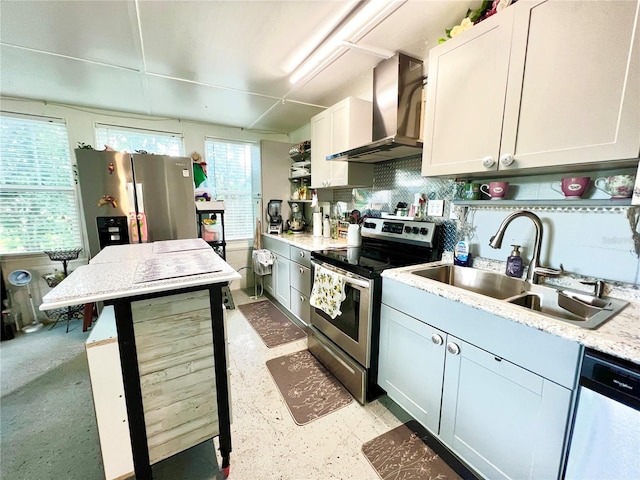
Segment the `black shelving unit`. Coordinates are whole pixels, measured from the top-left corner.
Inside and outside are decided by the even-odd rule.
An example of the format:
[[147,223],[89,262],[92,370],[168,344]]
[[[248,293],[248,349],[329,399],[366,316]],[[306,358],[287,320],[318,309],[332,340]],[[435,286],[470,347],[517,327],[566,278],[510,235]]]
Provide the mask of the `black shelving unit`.
[[[196,216],[198,236],[204,239],[202,232],[202,220],[214,214],[221,225],[221,239],[207,242],[222,259],[226,261],[226,242],[224,216],[224,201],[205,201],[203,202],[196,202]],[[235,309],[235,304],[228,285],[222,288],[222,297],[223,305],[228,309]]]
[[[53,261],[58,261],[62,262],[63,268],[63,277],[52,278],[45,275],[45,280],[50,287],[55,287],[68,276],[68,264],[70,261],[78,258],[82,248],[75,248],[75,249],[43,251]],[[69,333],[69,321],[81,315],[85,305],[77,305],[54,310],[50,313],[56,320],[50,328],[51,331],[63,317],[66,317],[66,333]]]
[[206,202],[196,202],[196,213],[198,229],[198,235],[200,238],[204,238],[202,230],[202,221],[206,218],[210,218],[211,214],[216,214],[216,218],[221,224],[221,239],[213,241],[207,241],[222,258],[226,261],[226,245],[225,234],[224,211],[224,202],[220,201],[208,201]]

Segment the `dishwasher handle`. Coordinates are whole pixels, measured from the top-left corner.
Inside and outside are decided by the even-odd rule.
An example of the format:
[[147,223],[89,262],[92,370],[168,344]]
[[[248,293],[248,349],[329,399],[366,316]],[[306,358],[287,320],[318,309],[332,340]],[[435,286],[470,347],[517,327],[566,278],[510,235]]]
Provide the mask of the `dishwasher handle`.
[[585,354],[580,377],[580,384],[588,388],[640,411],[640,366],[631,363],[624,360],[612,357],[599,352],[588,350]]

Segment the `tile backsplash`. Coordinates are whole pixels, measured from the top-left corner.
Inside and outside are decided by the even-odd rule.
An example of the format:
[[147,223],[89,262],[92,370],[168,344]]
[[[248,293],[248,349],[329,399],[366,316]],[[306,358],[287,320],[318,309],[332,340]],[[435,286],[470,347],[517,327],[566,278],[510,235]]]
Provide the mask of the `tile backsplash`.
[[[415,194],[425,194],[427,198],[445,200],[444,217],[428,217],[442,226],[444,251],[451,251],[459,237],[466,233],[474,256],[504,261],[511,251],[511,244],[522,244],[524,261],[529,262],[534,240],[535,232],[532,222],[525,218],[516,220],[508,227],[501,250],[493,250],[488,244],[503,219],[511,212],[524,209],[531,210],[541,218],[544,230],[541,261],[545,265],[556,267],[562,264],[565,270],[577,275],[606,279],[638,285],[640,278],[640,261],[636,252],[632,229],[632,217],[640,216],[640,207],[607,208],[595,207],[571,208],[571,200],[565,200],[562,195],[551,187],[566,176],[590,176],[591,183],[583,199],[609,199],[608,195],[593,186],[596,178],[617,174],[636,174],[635,168],[593,172],[576,171],[569,173],[561,173],[503,178],[497,173],[495,177],[473,180],[479,184],[495,180],[508,181],[510,186],[505,199],[522,201],[518,205],[509,207],[487,200],[487,208],[469,208],[466,223],[448,218],[456,187],[452,179],[421,176],[421,156],[412,157],[374,164],[374,184],[371,188],[341,189],[333,191],[334,202],[343,202],[348,210],[356,208],[365,214],[393,213],[398,202],[413,203]],[[558,200],[557,205],[543,207],[534,205],[526,200]]]

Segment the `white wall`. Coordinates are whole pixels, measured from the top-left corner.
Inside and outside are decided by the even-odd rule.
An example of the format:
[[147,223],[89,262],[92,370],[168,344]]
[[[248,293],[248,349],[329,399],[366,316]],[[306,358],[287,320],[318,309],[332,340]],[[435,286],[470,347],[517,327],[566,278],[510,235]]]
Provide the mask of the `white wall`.
[[[231,140],[257,142],[263,139],[286,142],[290,142],[289,136],[281,134],[269,134],[231,127],[169,118],[148,116],[76,106],[53,104],[40,101],[0,97],[0,109],[5,112],[60,118],[65,120],[69,137],[70,158],[75,162],[74,150],[80,142],[94,146],[98,150],[102,150],[105,146],[95,144],[94,123],[103,123],[133,128],[138,128],[180,133],[184,136],[184,151],[187,156],[195,150],[204,155],[204,145],[205,137],[214,137]],[[34,277],[33,294],[36,307],[41,303],[41,297],[51,289],[40,276],[56,269],[61,270],[61,262],[51,262],[45,254],[36,255],[2,256],[0,262],[4,279],[14,269],[28,269]],[[242,268],[251,265],[250,248],[254,239],[229,242],[227,248],[227,262],[244,276],[242,280],[233,282],[231,289],[245,288],[253,285],[252,275]],[[31,317],[26,292],[7,284],[7,289],[13,289],[19,303],[24,323],[30,323]],[[86,263],[86,256],[82,256],[79,260],[71,263],[71,269],[78,265]],[[44,313],[39,313],[44,319]]]

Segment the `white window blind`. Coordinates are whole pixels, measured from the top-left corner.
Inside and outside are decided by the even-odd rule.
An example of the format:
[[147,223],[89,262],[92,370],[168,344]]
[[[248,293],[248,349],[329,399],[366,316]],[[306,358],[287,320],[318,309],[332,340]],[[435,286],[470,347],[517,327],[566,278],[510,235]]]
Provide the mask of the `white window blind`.
[[207,164],[207,180],[200,186],[211,190],[216,199],[225,201],[225,234],[226,240],[246,239],[253,237],[254,229],[252,191],[251,145],[246,143],[209,139],[205,139],[205,160]]
[[183,138],[181,134],[168,132],[141,129],[137,129],[101,124],[95,124],[96,150],[102,150],[106,144],[115,150],[133,153],[137,151],[145,151],[150,154],[178,156],[184,156]]
[[33,119],[0,115],[0,254],[16,254],[39,253],[50,250],[78,248],[82,246],[74,181],[66,126],[61,121]]

